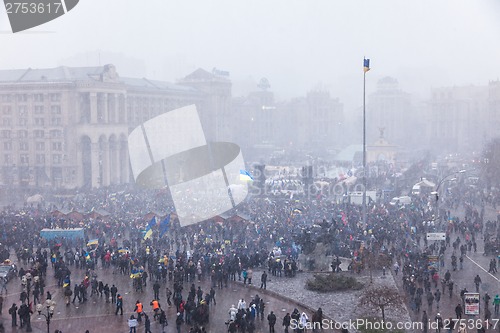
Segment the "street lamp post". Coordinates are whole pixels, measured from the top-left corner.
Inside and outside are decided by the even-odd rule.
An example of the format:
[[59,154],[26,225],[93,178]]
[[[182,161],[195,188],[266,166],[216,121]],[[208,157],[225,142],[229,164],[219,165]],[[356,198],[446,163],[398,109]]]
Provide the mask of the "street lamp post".
[[53,316],[55,307],[56,306],[56,302],[48,298],[45,302],[46,313],[42,313],[43,307],[44,306],[40,303],[36,305],[36,309],[39,315],[43,315],[46,319],[47,329],[47,333],[50,333],[50,325],[51,317]]

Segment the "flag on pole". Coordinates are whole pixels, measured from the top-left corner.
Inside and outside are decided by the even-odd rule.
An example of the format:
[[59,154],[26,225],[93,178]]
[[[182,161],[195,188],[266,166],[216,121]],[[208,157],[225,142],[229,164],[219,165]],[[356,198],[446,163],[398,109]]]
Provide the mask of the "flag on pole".
[[98,239],[91,239],[93,240],[89,240],[87,243],[87,246],[98,245],[99,242]]
[[170,224],[170,214],[168,214],[166,218],[161,222],[160,227],[160,237],[161,237],[169,230]]
[[245,181],[253,181],[253,178],[248,171],[240,169],[240,180]]
[[364,71],[365,73],[370,70],[370,59],[364,59]]
[[145,240],[151,237],[153,232],[152,229],[153,226],[156,225],[156,216],[153,216],[153,217],[147,226],[145,231],[144,240]]

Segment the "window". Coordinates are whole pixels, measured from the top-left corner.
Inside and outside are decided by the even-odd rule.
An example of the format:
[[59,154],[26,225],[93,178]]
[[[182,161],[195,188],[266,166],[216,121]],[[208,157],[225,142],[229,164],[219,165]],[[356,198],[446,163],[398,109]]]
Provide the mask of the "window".
[[52,156],[52,160],[53,164],[61,164],[62,162],[62,155],[60,154],[53,154]]
[[50,94],[50,100],[53,102],[57,102],[61,100],[61,94],[59,93],[54,93]]
[[53,138],[58,138],[62,137],[62,131],[60,130],[51,130],[50,133],[50,137]]
[[18,112],[19,116],[26,116],[27,114],[27,107],[25,106],[18,106]]
[[34,119],[35,121],[35,125],[39,126],[43,126],[44,124],[44,118],[36,118]]
[[11,131],[9,130],[2,130],[1,133],[2,138],[10,138],[11,136]]
[[3,114],[6,115],[10,115],[12,114],[12,110],[11,106],[3,106],[2,111]]
[[23,164],[29,164],[29,155],[27,154],[21,154],[20,157],[20,163]]
[[12,124],[12,119],[10,118],[3,118],[2,121],[3,125],[6,126],[11,126]]
[[53,142],[52,145],[52,150],[57,151],[62,151],[62,143],[60,142]]
[[19,146],[20,151],[27,151],[29,150],[29,146],[27,142],[21,142],[20,141]]
[[35,94],[34,97],[34,101],[37,102],[43,102],[44,100],[44,95],[42,94]]
[[34,137],[37,138],[44,138],[44,130],[35,130],[34,133]]
[[28,99],[27,94],[18,94],[17,97],[18,102],[27,102]]
[[51,108],[51,113],[54,114],[61,114],[61,107],[58,105],[52,105]]
[[36,142],[36,143],[35,147],[37,151],[44,151],[45,149],[45,143],[43,142]]
[[18,138],[27,138],[28,136],[28,131],[26,130],[19,130],[18,133]]
[[10,95],[4,94],[6,95],[1,95],[0,101],[1,100],[3,102],[11,102],[12,98],[11,100],[11,95]]
[[4,154],[4,162],[7,166],[7,164],[11,164],[12,162],[12,158],[10,154]]
[[12,150],[12,142],[4,142],[3,144],[4,150],[8,151]]
[[34,105],[34,114],[43,114],[44,112],[44,106],[40,105],[36,105],[35,107]]
[[62,121],[60,117],[52,117],[51,120],[51,125],[61,125],[62,123]]
[[18,121],[18,125],[23,126],[27,126],[28,124],[28,119],[26,118],[19,118]]
[[43,154],[36,154],[36,163],[39,164],[44,164],[45,162],[45,155]]

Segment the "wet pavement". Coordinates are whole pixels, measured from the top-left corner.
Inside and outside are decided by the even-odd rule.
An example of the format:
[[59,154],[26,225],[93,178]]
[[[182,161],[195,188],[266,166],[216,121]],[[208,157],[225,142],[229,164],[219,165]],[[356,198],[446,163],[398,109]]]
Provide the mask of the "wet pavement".
[[[477,252],[472,251],[468,251],[461,270],[459,263],[457,270],[453,271],[451,263],[451,256],[454,248],[447,248],[445,255],[445,266],[440,268],[439,273],[441,279],[448,269],[451,274],[451,278],[455,283],[455,285],[451,299],[447,289],[442,296],[439,308],[434,301],[433,307],[429,307],[424,297],[421,312],[409,311],[413,321],[421,321],[422,317],[422,310],[426,311],[430,320],[434,320],[435,316],[439,313],[443,319],[456,318],[455,307],[461,302],[460,291],[465,288],[470,292],[476,292],[474,278],[478,273],[481,278],[482,283],[479,290],[481,299],[479,316],[467,315],[461,317],[470,325],[469,330],[475,332],[478,327],[478,323],[484,323],[485,304],[482,298],[487,291],[491,297],[489,308],[492,313],[494,320],[490,322],[491,326],[487,331],[500,331],[500,315],[494,315],[492,302],[495,295],[500,293],[500,273],[494,274],[488,273],[489,266],[489,262],[496,255],[484,255],[484,241],[481,233],[476,233]],[[490,220],[495,221],[497,217],[497,211],[488,205],[485,209],[484,221]],[[464,209],[451,212],[453,216],[458,216],[462,221],[464,218]],[[459,236],[464,242],[464,237],[459,233],[451,233],[450,244]],[[402,293],[402,283],[400,277],[396,281]],[[432,292],[436,290],[433,283]],[[458,250],[457,258],[460,256],[460,251]],[[423,247],[423,240],[420,245]],[[437,288],[441,289],[440,284]],[[476,206],[479,211],[481,209]]]
[[[151,318],[151,332],[162,332],[160,324],[152,320],[152,310],[149,304],[153,298],[152,281],[149,281],[143,292],[133,291],[131,279],[127,276],[112,273],[112,268],[106,269],[97,269],[98,279],[110,285],[115,284],[124,300],[124,316],[115,315],[115,305],[111,303],[106,303],[105,297],[93,296],[87,302],[78,304],[78,300],[66,307],[61,287],[57,287],[57,283],[53,276],[53,269],[49,266],[45,292],[50,291],[57,304],[50,325],[50,333],[57,329],[65,333],[83,333],[88,329],[90,333],[97,332],[107,332],[111,333],[120,332],[129,332],[127,320],[133,312],[137,299],[143,303],[145,311]],[[239,299],[244,298],[248,304],[255,295],[257,291],[235,282],[229,284],[228,288],[216,289],[216,297],[217,305],[210,305],[210,322],[206,327],[208,332],[220,333],[228,331],[225,323],[229,317],[228,311],[232,304],[236,305]],[[270,311],[274,311],[277,317],[276,332],[283,331],[280,326],[283,316],[297,307],[301,312],[306,311],[310,317],[311,313],[295,304],[280,297],[273,297],[259,291],[259,295],[266,303],[265,318]],[[15,302],[19,306],[19,298],[21,290],[21,280],[17,278],[10,281],[7,286],[8,293],[4,300],[1,318],[7,332],[26,332],[25,328],[11,327],[11,319],[7,309]],[[177,332],[175,325],[175,319],[176,311],[175,306],[168,307],[164,297],[166,286],[173,290],[173,282],[168,282],[160,289],[160,303],[166,311],[169,324],[164,332]],[[31,318],[32,332],[47,332],[46,319],[35,312]],[[72,283],[83,280],[85,271],[71,267],[72,275]],[[269,331],[266,318],[262,321],[259,318],[256,322],[256,333]],[[210,285],[207,280],[200,283],[195,282],[196,286],[201,285],[204,292],[209,291]],[[190,326],[183,323],[181,333],[189,332]],[[139,326],[136,332],[144,332],[144,319]],[[192,284],[184,283],[185,290]],[[183,296],[187,296],[185,291]],[[294,295],[285,295],[290,297]]]

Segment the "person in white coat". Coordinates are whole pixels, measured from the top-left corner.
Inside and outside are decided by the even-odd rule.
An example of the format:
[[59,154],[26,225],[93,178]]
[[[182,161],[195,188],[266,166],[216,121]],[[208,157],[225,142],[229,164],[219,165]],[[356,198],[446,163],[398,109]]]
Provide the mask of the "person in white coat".
[[237,312],[238,312],[238,310],[234,305],[234,303],[229,310],[229,314],[230,318],[231,321],[235,321]]
[[241,299],[238,303],[237,309],[239,310],[242,309],[242,310],[246,310],[247,306],[245,300],[243,299]]

